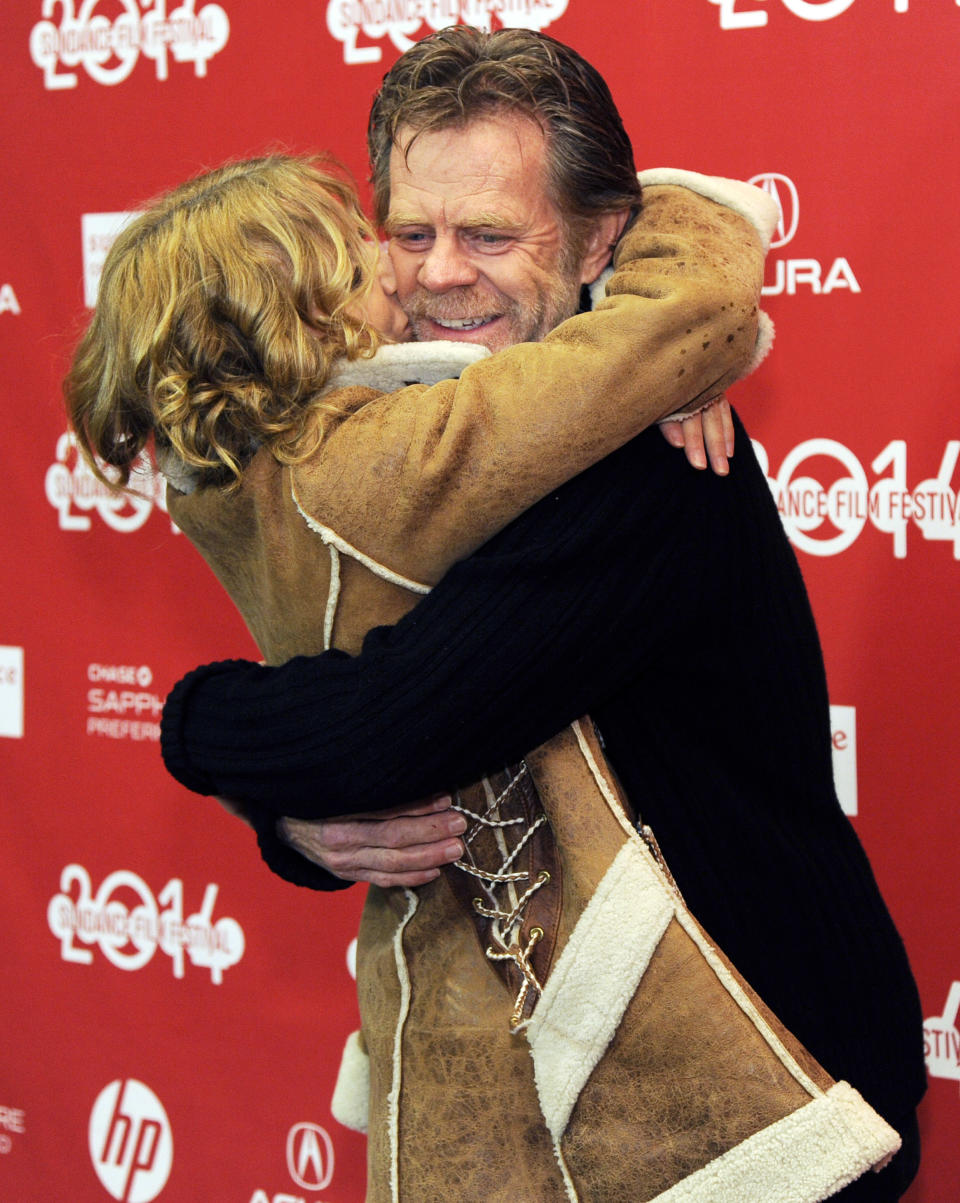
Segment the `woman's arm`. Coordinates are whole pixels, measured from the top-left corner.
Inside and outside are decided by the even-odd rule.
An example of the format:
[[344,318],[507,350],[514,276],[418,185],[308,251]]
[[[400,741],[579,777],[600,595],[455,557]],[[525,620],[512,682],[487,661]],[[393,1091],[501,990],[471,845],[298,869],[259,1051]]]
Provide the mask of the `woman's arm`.
[[371,631],[358,658],[333,651],[318,657],[299,657],[273,669],[233,660],[197,670],[177,684],[167,701],[162,721],[162,749],[168,768],[188,789],[256,802],[274,815],[314,818],[375,811],[473,780],[492,767],[516,760],[573,718],[596,708],[660,656],[679,633],[693,639],[708,591],[677,587],[694,575],[690,562],[697,549],[678,537],[678,511],[693,531],[703,506],[719,507],[734,481],[692,472],[651,432],[572,481],[523,515],[476,554],[460,564],[397,625]]

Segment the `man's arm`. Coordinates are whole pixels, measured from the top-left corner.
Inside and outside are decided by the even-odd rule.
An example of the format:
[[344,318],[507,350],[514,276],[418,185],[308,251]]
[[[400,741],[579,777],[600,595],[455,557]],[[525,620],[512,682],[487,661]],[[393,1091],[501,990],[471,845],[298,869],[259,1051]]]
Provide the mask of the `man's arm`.
[[271,668],[233,661],[198,670],[179,683],[169,698],[163,717],[163,751],[169,769],[190,789],[240,798],[250,804],[263,843],[281,816],[316,818],[375,811],[457,786],[524,754],[576,716],[600,704],[656,655],[675,630],[692,630],[694,601],[669,586],[670,564],[689,552],[673,534],[672,512],[712,478],[689,472],[690,490],[680,495],[673,474],[689,471],[652,431],[534,507],[468,560],[460,564],[396,627],[373,630],[356,658],[333,652]]
[[[322,890],[339,889],[357,881],[385,887],[415,887],[437,878],[443,866],[460,858],[464,851],[458,838],[465,828],[465,820],[452,807],[452,797],[444,795],[371,814],[322,819],[277,819],[270,813],[260,815],[260,845],[268,866],[285,879]],[[734,448],[734,426],[729,403],[724,399],[707,410],[661,427],[670,444],[684,449],[688,460],[694,467],[705,468],[708,462],[715,473],[725,476]],[[220,797],[221,804],[239,817],[250,818],[228,800]]]

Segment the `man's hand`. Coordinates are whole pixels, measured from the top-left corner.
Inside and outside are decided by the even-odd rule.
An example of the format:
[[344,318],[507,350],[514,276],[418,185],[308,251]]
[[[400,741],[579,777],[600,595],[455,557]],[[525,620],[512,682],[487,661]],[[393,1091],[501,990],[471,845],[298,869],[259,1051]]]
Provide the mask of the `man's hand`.
[[664,436],[673,447],[683,448],[690,464],[697,469],[706,469],[708,461],[716,475],[726,475],[729,471],[728,458],[734,455],[734,432],[729,402],[722,396],[718,401],[686,419],[662,423],[660,427]]
[[460,858],[464,852],[462,842],[457,838],[467,827],[464,817],[452,809],[450,796],[441,796],[424,802],[363,815],[311,821],[289,818],[280,819],[278,829],[281,837],[305,857],[341,879],[357,882],[364,881],[381,887],[421,885],[439,876],[441,867]]

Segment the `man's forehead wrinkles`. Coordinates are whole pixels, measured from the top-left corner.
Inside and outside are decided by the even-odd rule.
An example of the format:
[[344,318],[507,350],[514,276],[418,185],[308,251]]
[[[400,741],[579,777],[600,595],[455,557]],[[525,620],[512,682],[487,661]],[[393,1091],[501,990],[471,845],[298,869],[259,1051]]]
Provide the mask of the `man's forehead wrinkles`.
[[[429,179],[434,186],[468,192],[513,188],[528,171],[542,164],[542,146],[528,143],[512,122],[499,122],[495,124],[496,137],[473,147],[473,158],[466,160],[450,144],[450,139],[456,140],[457,131],[440,131],[420,136],[405,154],[396,147],[389,160],[394,185],[402,183],[410,187],[422,187],[424,179]],[[481,129],[490,123],[480,122]]]
[[432,225],[463,229],[480,228],[513,228],[526,224],[523,220],[513,191],[503,187],[463,188],[452,194],[427,186],[419,186],[403,180],[391,194],[390,211],[385,225],[387,229],[405,225]]
[[521,175],[492,164],[482,170],[473,165],[458,166],[452,163],[440,169],[424,166],[418,170],[398,172],[393,181],[393,188],[427,195],[450,194],[461,196],[469,196],[481,194],[499,194],[514,190],[520,181]]

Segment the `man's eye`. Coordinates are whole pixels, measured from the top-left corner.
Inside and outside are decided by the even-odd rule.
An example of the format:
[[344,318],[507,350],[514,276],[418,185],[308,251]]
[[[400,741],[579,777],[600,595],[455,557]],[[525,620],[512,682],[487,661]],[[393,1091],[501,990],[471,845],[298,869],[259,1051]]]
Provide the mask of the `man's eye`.
[[407,232],[401,232],[392,236],[391,241],[402,248],[410,250],[418,250],[423,249],[431,244],[433,238],[428,233],[421,231],[411,231]]
[[502,233],[479,231],[471,235],[472,242],[481,250],[499,250],[504,248],[509,244],[511,240],[510,236]]

